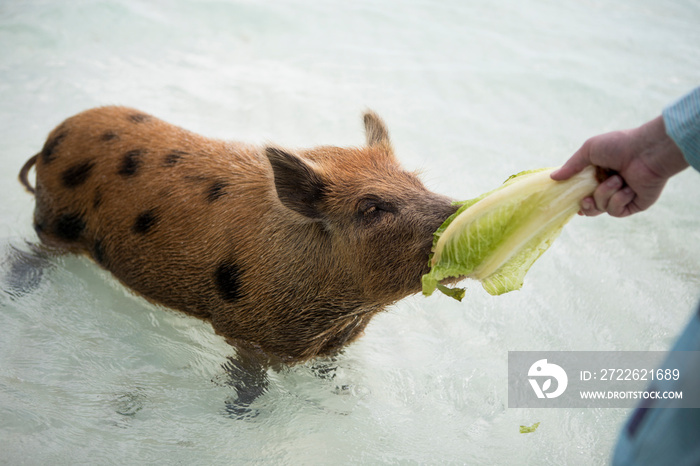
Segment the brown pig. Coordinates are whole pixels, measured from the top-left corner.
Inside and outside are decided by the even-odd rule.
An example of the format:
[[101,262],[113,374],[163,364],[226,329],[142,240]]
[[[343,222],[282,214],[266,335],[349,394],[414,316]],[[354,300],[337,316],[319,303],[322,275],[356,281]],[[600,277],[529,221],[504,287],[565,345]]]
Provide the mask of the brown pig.
[[[127,286],[149,300],[210,321],[216,331],[233,343],[245,343],[290,363],[333,353],[359,336],[372,317],[393,302],[421,290],[421,275],[426,273],[433,233],[456,209],[448,198],[429,192],[414,174],[403,170],[394,155],[384,122],[371,111],[364,115],[367,145],[359,148],[320,147],[296,151],[205,138],[133,109],[113,106],[88,110],[66,120],[51,132],[42,150],[25,164],[19,179],[37,197],[33,223],[40,240],[48,246],[89,255]],[[35,189],[26,177],[32,166],[36,165]]]

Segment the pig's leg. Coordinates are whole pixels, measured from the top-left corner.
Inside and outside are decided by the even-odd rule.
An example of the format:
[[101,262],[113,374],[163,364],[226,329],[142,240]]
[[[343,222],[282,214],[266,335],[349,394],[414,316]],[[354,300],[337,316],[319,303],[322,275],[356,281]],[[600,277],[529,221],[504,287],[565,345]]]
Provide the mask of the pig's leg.
[[226,372],[226,376],[225,385],[232,387],[236,390],[236,396],[226,400],[225,413],[229,416],[236,419],[243,419],[256,417],[259,414],[257,410],[250,407],[258,397],[264,394],[268,387],[267,368],[255,358],[251,358],[239,352],[239,358],[230,357],[227,362],[221,366]]
[[0,289],[9,295],[14,298],[19,298],[32,292],[38,288],[41,282],[45,269],[51,266],[51,263],[39,246],[31,244],[21,247],[8,243],[1,248],[0,255]]

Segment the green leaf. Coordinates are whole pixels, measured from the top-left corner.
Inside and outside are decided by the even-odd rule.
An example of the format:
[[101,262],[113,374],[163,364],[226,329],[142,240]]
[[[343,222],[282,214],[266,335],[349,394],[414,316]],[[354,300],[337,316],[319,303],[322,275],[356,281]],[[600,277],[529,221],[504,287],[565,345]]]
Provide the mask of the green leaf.
[[549,248],[564,226],[579,209],[580,200],[592,193],[598,185],[595,175],[595,168],[591,166],[566,181],[554,181],[549,176],[553,169],[544,169],[525,171],[512,176],[500,187],[471,200],[463,202],[457,212],[447,219],[434,234],[432,253],[430,259],[430,272],[422,277],[423,294],[430,296],[436,289],[460,301],[465,291],[452,289],[440,284],[442,280],[452,277],[467,277],[480,280],[485,290],[494,296],[521,288],[526,274],[535,261]]
[[464,297],[466,290],[461,288],[450,288],[443,285],[437,282],[437,289],[443,293],[461,302]]
[[540,424],[540,422],[538,422],[530,426],[526,426],[520,425],[520,433],[533,433],[537,429]]

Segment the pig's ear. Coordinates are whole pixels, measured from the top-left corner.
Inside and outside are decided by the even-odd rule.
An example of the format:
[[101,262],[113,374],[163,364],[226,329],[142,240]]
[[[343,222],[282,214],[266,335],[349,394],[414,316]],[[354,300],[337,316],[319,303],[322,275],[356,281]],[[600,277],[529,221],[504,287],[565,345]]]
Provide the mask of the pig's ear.
[[308,164],[297,156],[276,148],[268,147],[265,151],[273,169],[275,189],[280,200],[286,207],[314,220],[320,220],[322,216],[320,205],[324,195],[325,185],[320,175]]
[[364,115],[364,122],[366,134],[366,140],[368,146],[384,145],[389,147],[390,143],[388,131],[382,119],[377,114],[370,110],[368,110]]

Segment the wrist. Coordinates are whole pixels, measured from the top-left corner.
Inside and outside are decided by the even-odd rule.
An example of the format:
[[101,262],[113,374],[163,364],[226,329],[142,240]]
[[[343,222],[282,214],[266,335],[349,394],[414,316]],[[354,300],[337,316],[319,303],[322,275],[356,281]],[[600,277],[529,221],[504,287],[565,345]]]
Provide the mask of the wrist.
[[642,159],[649,169],[659,177],[667,179],[678,173],[689,166],[681,150],[667,133],[665,124],[662,116],[659,116],[632,131],[635,131],[640,147],[640,154]]

